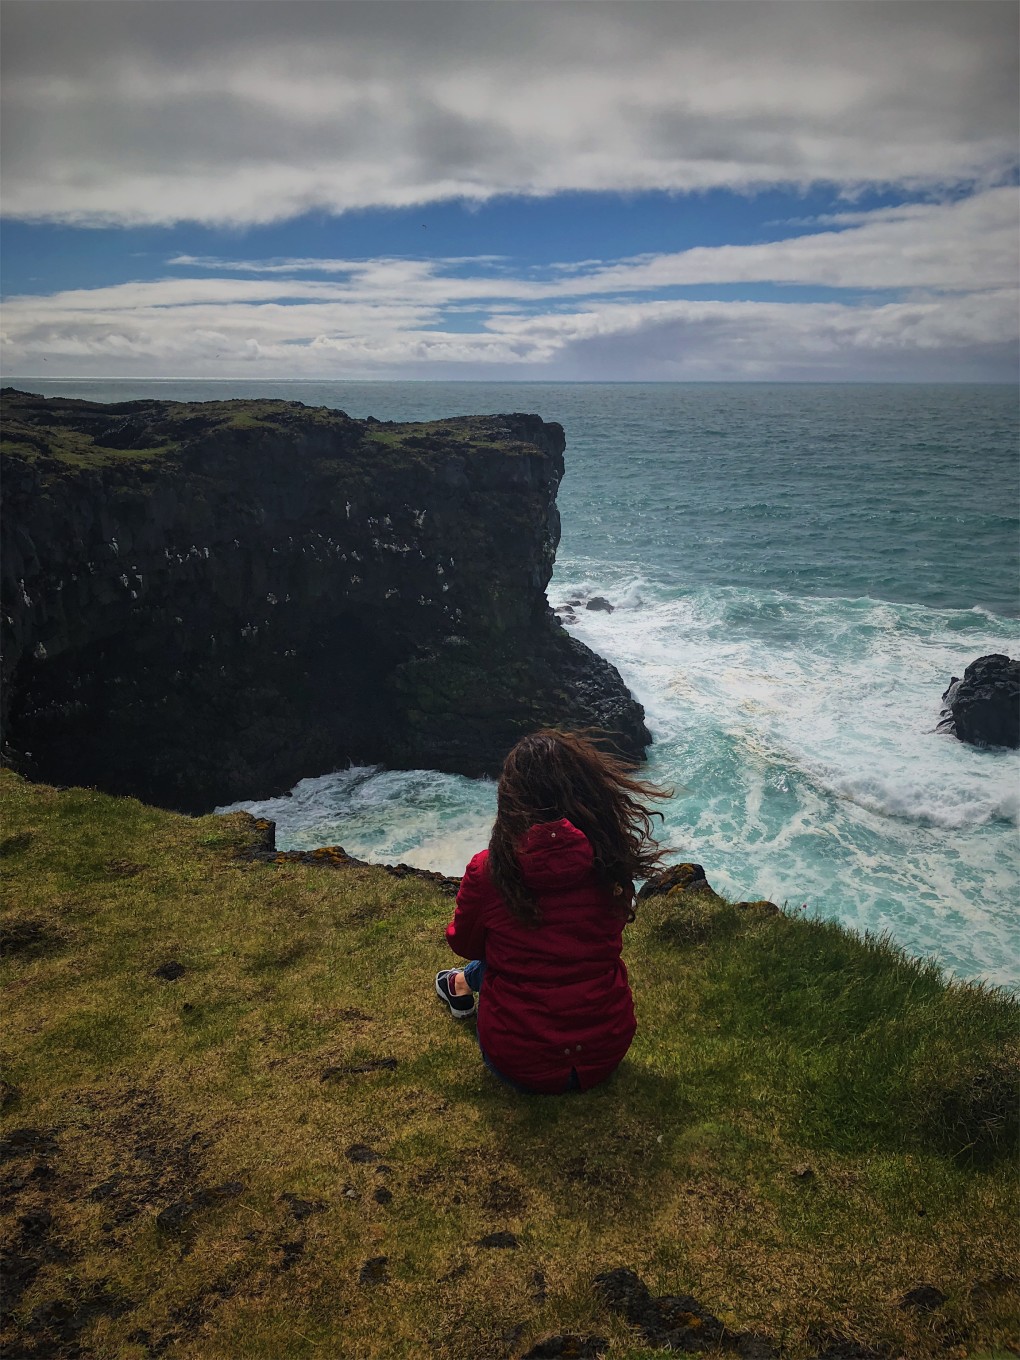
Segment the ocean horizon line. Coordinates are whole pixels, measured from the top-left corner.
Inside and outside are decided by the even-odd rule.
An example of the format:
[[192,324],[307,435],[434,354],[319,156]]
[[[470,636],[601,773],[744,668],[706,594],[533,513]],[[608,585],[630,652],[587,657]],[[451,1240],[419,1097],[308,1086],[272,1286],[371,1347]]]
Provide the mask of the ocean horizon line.
[[361,385],[406,383],[424,386],[538,386],[703,387],[707,386],[772,387],[893,387],[897,388],[950,387],[1014,388],[1018,384],[997,379],[926,380],[866,379],[796,379],[757,380],[736,378],[724,379],[645,380],[641,379],[513,379],[491,378],[466,379],[428,378],[303,378],[166,376],[160,377],[64,375],[12,375],[3,377],[3,387],[12,386],[19,382],[166,383],[190,382],[207,384],[264,383],[303,385]]

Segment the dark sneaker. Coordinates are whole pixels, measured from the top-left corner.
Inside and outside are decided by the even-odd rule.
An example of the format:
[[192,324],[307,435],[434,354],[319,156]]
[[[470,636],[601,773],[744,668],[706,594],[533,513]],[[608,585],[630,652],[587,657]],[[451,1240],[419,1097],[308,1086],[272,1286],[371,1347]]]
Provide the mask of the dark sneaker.
[[435,981],[435,988],[437,993],[448,1005],[452,1015],[456,1019],[468,1018],[475,1013],[476,1006],[476,999],[474,994],[470,993],[464,996],[458,996],[454,994],[450,983],[451,975],[462,971],[458,969],[447,969],[437,973]]

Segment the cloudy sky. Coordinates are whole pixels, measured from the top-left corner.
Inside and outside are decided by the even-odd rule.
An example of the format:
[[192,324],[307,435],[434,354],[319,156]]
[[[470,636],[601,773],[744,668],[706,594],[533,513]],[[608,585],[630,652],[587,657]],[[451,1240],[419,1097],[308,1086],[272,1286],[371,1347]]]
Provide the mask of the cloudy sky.
[[5,376],[630,380],[1013,380],[1018,367],[1017,8],[1012,0],[432,0],[306,3],[302,0],[3,0],[3,359]]

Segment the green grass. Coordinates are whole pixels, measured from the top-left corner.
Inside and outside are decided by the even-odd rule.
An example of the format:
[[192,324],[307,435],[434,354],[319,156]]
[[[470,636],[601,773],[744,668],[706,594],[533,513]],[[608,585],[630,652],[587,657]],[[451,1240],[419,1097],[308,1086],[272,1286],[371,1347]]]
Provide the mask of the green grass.
[[139,449],[119,449],[98,445],[87,435],[69,429],[59,430],[48,426],[43,437],[27,433],[19,436],[18,429],[10,430],[5,434],[2,447],[5,456],[13,456],[32,463],[44,458],[69,468],[84,468],[148,462],[165,457],[175,448],[170,442]]
[[[451,1022],[431,991],[433,972],[450,960],[441,936],[452,903],[418,880],[394,880],[380,870],[247,861],[253,826],[245,816],[189,819],[85,790],[56,791],[4,773],[0,868],[5,930],[16,948],[4,962],[6,1130],[32,1128],[43,1138],[0,1165],[4,1232],[31,1269],[2,1339],[24,1334],[28,1353],[77,1343],[95,1357],[263,1360],[516,1357],[545,1335],[570,1332],[608,1337],[610,1360],[652,1360],[645,1338],[599,1303],[591,1284],[598,1272],[630,1266],[654,1293],[691,1293],[733,1331],[759,1331],[791,1358],[817,1354],[819,1333],[840,1335],[911,1359],[1015,1354],[1018,1339],[1015,1145],[1018,1004],[1000,991],[946,984],[933,967],[832,926],[675,893],[643,903],[626,939],[640,1032],[614,1080],[588,1094],[554,1099],[514,1095],[483,1071],[470,1025]],[[908,1289],[935,1284],[947,1301],[928,1315],[897,1306]],[[179,1232],[157,1225],[157,1213],[193,1198]],[[323,1072],[387,1058],[398,1065],[321,1080]],[[500,1230],[516,1234],[517,1249],[482,1249],[477,1239]],[[385,1255],[386,1281],[359,1283],[363,1263]],[[78,1318],[56,1343],[53,1303]],[[187,970],[173,983],[152,976],[169,959]],[[366,1144],[381,1162],[349,1159],[354,1144]],[[301,1218],[286,1194],[313,1206]]]
[[347,425],[346,418],[329,408],[266,400],[190,403],[159,403],[149,416],[165,434],[161,443],[143,448],[121,449],[103,445],[93,434],[73,427],[64,411],[55,411],[51,422],[43,425],[23,416],[17,399],[11,399],[5,412],[2,446],[3,454],[32,464],[45,459],[46,479],[87,468],[151,462],[171,457],[181,446],[174,436],[174,418],[182,419],[181,437],[191,438],[194,432],[186,429],[186,418],[199,414],[206,421],[205,434],[213,437],[217,432],[262,431],[293,441],[295,430],[306,433],[321,427],[336,433],[339,448],[351,453],[361,443],[374,453],[427,462],[435,452],[419,441],[429,441],[473,455],[493,453],[510,456],[533,451],[532,447],[495,434],[491,417],[459,417],[420,423]]
[[506,439],[493,439],[492,418],[460,417],[427,422],[389,426],[368,426],[365,435],[366,441],[389,450],[398,450],[412,457],[416,452],[414,443],[407,445],[406,440],[436,439],[451,447],[461,446],[466,453],[498,453],[502,456],[531,452],[531,445],[510,442]]

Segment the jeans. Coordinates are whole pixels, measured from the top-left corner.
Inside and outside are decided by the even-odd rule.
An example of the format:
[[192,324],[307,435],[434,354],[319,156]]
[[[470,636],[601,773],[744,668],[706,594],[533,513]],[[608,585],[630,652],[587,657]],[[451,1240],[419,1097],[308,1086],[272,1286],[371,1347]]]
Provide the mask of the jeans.
[[[464,967],[462,971],[465,982],[473,992],[480,994],[487,966],[483,960],[473,960]],[[530,1088],[517,1082],[501,1073],[492,1063],[479,1044],[480,1051],[484,1064],[492,1074],[505,1084],[519,1092],[527,1094],[550,1094],[546,1092],[537,1092]],[[572,1068],[568,1081],[562,1093],[580,1090],[580,1082],[576,1068]]]

